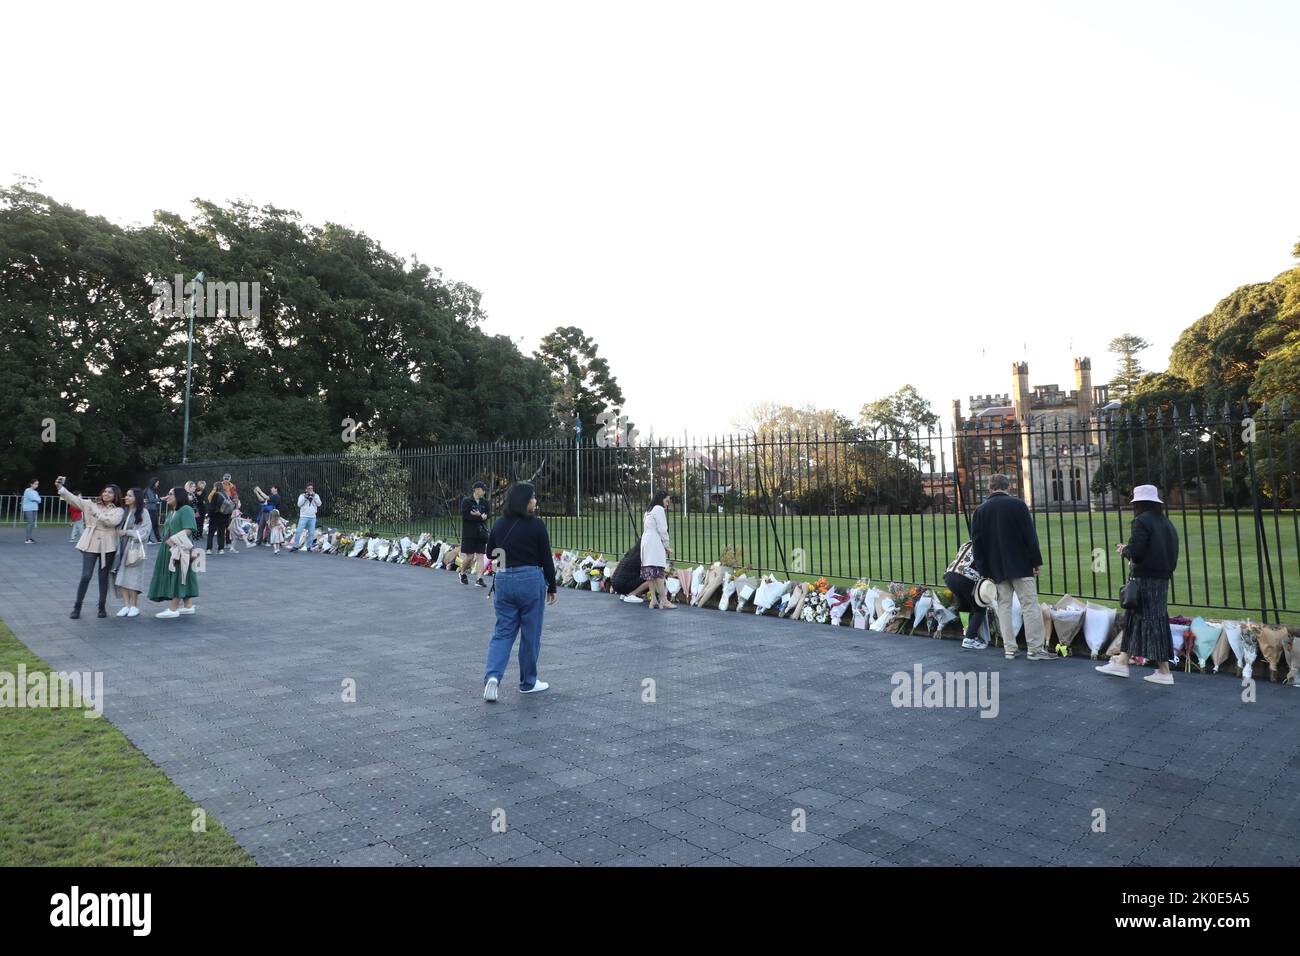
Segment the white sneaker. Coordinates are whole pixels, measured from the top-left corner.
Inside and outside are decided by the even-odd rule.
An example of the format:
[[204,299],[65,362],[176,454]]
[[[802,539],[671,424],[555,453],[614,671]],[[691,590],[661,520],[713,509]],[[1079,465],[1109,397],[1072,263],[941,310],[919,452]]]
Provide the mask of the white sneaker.
[[496,702],[498,698],[498,691],[499,681],[495,678],[491,678],[486,682],[483,694],[483,699],[487,702]]
[[206,549],[206,554],[212,554],[213,552],[211,548],[207,548],[209,549]]
[[164,619],[178,618],[180,615],[180,611],[175,611],[168,609],[162,611],[155,614],[155,618]]
[[1118,664],[1113,661],[1104,665],[1094,667],[1097,672],[1108,675],[1126,678],[1130,676],[1128,666]]
[[539,693],[545,691],[549,688],[549,684],[546,682],[537,680],[531,689],[526,690],[520,689],[519,693],[526,694]]
[[1167,674],[1163,674],[1159,672],[1144,676],[1144,680],[1155,684],[1166,685],[1171,685],[1174,683],[1172,673]]
[[183,607],[179,608],[177,612],[178,615],[191,615],[196,614],[197,608],[192,606],[188,608]]
[[623,603],[636,604],[641,604],[645,603],[645,599],[631,595],[625,595],[620,599]]
[[125,606],[119,610],[116,615],[118,617],[124,617],[128,616],[131,609],[129,606]]
[[139,616],[140,612],[138,607],[129,607],[127,617],[134,617]]

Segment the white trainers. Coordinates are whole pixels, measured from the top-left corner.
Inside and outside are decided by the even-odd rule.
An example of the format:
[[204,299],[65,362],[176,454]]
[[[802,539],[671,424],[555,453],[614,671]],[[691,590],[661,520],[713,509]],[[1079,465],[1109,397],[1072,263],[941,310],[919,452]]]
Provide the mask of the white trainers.
[[192,615],[196,613],[197,608],[193,606],[187,608],[183,607],[179,608],[177,612],[178,615]]
[[175,611],[168,609],[166,609],[155,614],[155,617],[161,619],[168,619],[177,618],[181,615],[179,611]]
[[1125,665],[1121,665],[1112,661],[1106,664],[1094,667],[1097,672],[1107,675],[1125,678],[1130,677],[1129,667]]
[[487,702],[496,702],[498,698],[498,690],[499,682],[497,678],[491,678],[486,682],[483,694],[483,699]]
[[128,617],[134,617],[139,616],[140,612],[138,607],[132,607],[128,608]]
[[131,609],[129,606],[125,606],[119,610],[116,615],[118,617],[124,617],[128,616]]
[[623,603],[636,604],[641,604],[645,603],[645,599],[631,595],[625,595],[620,599]]
[[549,684],[546,682],[538,680],[534,684],[529,690],[520,689],[519,693],[526,694],[539,693],[545,691],[549,688]]
[[1144,680],[1155,684],[1166,685],[1171,685],[1174,683],[1172,673],[1164,674],[1157,672],[1150,674],[1144,676]]

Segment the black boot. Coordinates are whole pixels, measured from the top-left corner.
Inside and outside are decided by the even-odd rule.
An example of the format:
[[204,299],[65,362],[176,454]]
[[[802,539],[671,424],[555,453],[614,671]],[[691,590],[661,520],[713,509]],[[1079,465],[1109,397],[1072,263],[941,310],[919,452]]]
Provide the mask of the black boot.
[[76,604],[70,615],[70,619],[80,619],[81,606],[80,604]]
[[98,607],[97,616],[99,618],[106,618],[107,616],[105,607],[102,605]]

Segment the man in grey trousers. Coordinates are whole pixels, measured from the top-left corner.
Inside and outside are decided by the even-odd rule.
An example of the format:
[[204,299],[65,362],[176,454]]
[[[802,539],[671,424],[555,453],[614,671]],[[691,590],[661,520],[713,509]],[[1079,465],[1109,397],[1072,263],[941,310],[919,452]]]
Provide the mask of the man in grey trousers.
[[997,615],[1007,660],[1017,656],[1016,635],[1012,630],[1012,595],[1019,599],[1028,649],[1027,660],[1055,660],[1058,656],[1045,648],[1045,634],[1035,580],[1043,563],[1035,528],[1028,508],[1023,501],[1010,495],[1010,480],[1005,474],[992,476],[989,487],[991,494],[975,512],[971,524],[974,566],[981,575],[995,581],[997,589]]

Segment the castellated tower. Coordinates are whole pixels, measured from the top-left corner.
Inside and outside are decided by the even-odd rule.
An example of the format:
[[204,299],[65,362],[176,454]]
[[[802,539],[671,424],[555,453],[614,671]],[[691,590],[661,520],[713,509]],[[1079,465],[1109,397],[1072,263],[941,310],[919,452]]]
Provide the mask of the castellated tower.
[[1023,421],[1030,411],[1031,407],[1031,395],[1030,391],[1028,363],[1023,361],[1013,363],[1013,379],[1012,402],[1014,406],[1016,421]]
[[1094,412],[1094,398],[1091,377],[1091,367],[1090,358],[1084,357],[1074,359],[1075,386],[1077,393],[1077,408],[1079,421],[1086,421],[1092,419]]

